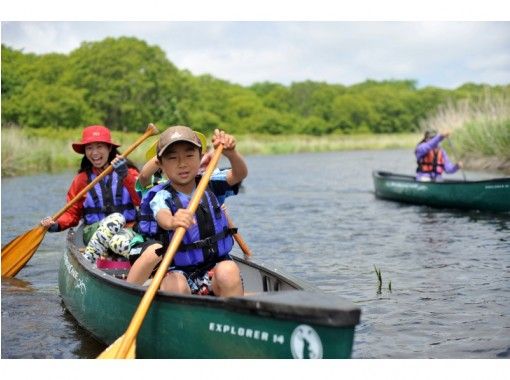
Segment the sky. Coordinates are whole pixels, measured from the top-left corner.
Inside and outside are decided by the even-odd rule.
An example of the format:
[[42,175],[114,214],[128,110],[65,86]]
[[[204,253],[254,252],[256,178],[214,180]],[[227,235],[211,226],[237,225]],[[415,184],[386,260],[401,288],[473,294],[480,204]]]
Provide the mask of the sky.
[[[206,20],[188,21],[189,17],[168,21],[155,20],[139,21],[132,17],[107,18],[112,21],[74,21],[47,21],[51,16],[26,17],[26,21],[17,21],[15,12],[12,20],[2,17],[1,42],[16,49],[40,54],[52,52],[68,53],[85,41],[98,41],[108,37],[133,36],[165,50],[168,59],[180,69],[185,69],[196,75],[205,74],[246,86],[258,82],[270,81],[286,85],[307,80],[322,81],[332,84],[352,85],[367,80],[415,80],[420,88],[430,86],[452,89],[465,83],[510,84],[510,21],[504,21],[470,21],[462,21],[422,20],[396,14],[402,21],[381,21],[381,17],[366,21],[345,20],[335,21],[323,16],[312,20],[305,20],[307,8],[301,10],[302,21],[287,20],[283,17],[268,17],[267,21],[256,21],[235,12],[222,20],[216,8]],[[169,13],[153,12],[169,19],[176,15]],[[458,14],[446,7],[445,16]],[[275,7],[274,14],[284,13],[281,8]],[[146,20],[142,10],[139,18]],[[259,15],[258,19],[263,20],[265,15]]]

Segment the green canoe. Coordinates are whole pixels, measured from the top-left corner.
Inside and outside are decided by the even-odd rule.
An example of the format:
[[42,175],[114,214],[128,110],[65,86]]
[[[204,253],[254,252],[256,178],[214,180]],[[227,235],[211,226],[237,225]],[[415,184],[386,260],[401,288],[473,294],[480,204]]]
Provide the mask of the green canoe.
[[[242,297],[224,298],[209,296],[186,296],[158,291],[137,338],[136,355],[140,358],[347,358],[351,356],[355,327],[359,323],[360,309],[351,302],[322,292],[310,285],[258,264],[236,257],[242,272],[246,295]],[[113,269],[101,270],[85,259],[81,253],[83,246],[76,243],[82,241],[81,229],[69,231],[66,252],[61,261],[59,272],[59,287],[61,296],[67,308],[80,325],[105,344],[109,345],[124,333],[145,291],[144,287],[127,284],[123,278],[127,270]]]
[[427,205],[435,207],[500,212],[510,212],[510,178],[500,178],[477,181],[463,181],[446,179],[440,182],[424,182],[416,181],[414,176],[398,174],[381,171],[373,171],[372,175],[374,183],[376,197],[380,198],[409,203]]

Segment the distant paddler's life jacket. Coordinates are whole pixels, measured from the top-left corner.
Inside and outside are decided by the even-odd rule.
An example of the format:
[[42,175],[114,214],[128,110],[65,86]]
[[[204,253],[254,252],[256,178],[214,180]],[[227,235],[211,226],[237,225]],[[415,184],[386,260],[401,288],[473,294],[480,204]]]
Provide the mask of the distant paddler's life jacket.
[[444,157],[443,153],[441,149],[430,149],[421,159],[417,161],[418,166],[416,171],[424,173],[432,173],[441,174],[444,170]]
[[[128,190],[123,186],[123,178],[119,178],[116,172],[113,172],[106,176],[100,181],[87,193],[83,208],[84,219],[87,225],[100,221],[108,215],[117,212],[122,214],[127,222],[136,220],[136,210]],[[88,183],[93,181],[96,175],[90,171],[87,171]]]
[[[182,242],[174,258],[174,265],[181,267],[186,266],[193,266],[225,256],[231,251],[233,244],[232,235],[236,233],[237,229],[228,227],[226,215],[222,209],[215,194],[207,187],[195,213],[196,221],[186,232]],[[188,197],[174,189],[169,181],[152,187],[143,197],[140,208],[137,229],[142,234],[162,241],[164,251],[166,250],[172,238],[174,231],[165,231],[158,226],[149,204],[159,190],[167,190],[172,196],[165,201],[173,215],[181,208],[187,208],[189,201]]]

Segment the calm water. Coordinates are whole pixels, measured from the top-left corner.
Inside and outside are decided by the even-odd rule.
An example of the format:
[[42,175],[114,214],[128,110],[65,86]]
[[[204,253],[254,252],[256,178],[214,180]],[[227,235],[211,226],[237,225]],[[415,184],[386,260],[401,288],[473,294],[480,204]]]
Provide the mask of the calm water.
[[[510,358],[510,216],[471,212],[446,211],[374,199],[371,172],[374,168],[412,174],[414,166],[409,150],[381,151],[248,157],[250,172],[243,193],[227,201],[230,215],[254,253],[254,259],[304,279],[327,292],[350,299],[362,309],[361,323],[356,328],[353,358]],[[59,296],[57,280],[58,263],[65,247],[65,234],[48,234],[28,265],[12,280],[2,280],[2,358],[93,358],[105,348],[87,335],[66,311]],[[2,180],[2,245],[31,228],[45,215],[56,213],[65,203],[65,195],[73,173],[61,175],[24,177]],[[381,269],[383,285],[379,293],[374,267]],[[480,173],[465,172],[470,179],[489,177]],[[391,280],[392,292],[387,288]]]

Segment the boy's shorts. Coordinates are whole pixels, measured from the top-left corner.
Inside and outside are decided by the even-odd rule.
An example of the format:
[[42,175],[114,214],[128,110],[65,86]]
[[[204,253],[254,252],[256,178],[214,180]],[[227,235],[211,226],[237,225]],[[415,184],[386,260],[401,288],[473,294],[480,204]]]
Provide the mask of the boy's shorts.
[[192,294],[205,295],[209,295],[213,296],[214,294],[212,287],[212,280],[214,273],[214,268],[215,264],[212,264],[212,268],[208,270],[198,273],[194,273],[190,274],[178,269],[171,267],[168,272],[169,273],[173,272],[182,274],[186,279],[189,286]]
[[[214,275],[214,268],[217,263],[226,260],[232,260],[231,255],[226,255],[217,261],[204,264],[200,266],[188,267],[179,267],[173,266],[169,267],[168,272],[176,272],[184,275],[191,290],[192,294],[209,295],[214,295],[212,288],[212,279]],[[161,241],[150,239],[131,249],[130,261],[132,265],[148,247],[154,244],[158,244],[162,245]],[[163,256],[167,252],[162,249],[158,249],[155,253],[159,256]],[[153,275],[159,266],[159,263],[153,271]],[[243,282],[242,276],[240,281]]]
[[[197,267],[178,267],[172,266],[168,269],[168,273],[173,272],[180,273],[186,278],[192,294],[207,295],[214,295],[212,287],[212,281],[214,274],[216,264],[223,261],[230,260],[233,259],[228,255],[214,262],[207,263]],[[242,283],[242,276],[241,281]]]
[[[131,248],[129,258],[131,265],[135,264],[134,263],[148,247],[154,244],[158,244],[163,245],[160,241],[152,239],[148,239],[148,240],[138,242],[134,244]],[[161,253],[157,255],[161,256]]]

